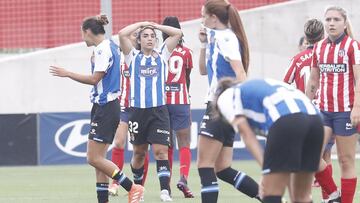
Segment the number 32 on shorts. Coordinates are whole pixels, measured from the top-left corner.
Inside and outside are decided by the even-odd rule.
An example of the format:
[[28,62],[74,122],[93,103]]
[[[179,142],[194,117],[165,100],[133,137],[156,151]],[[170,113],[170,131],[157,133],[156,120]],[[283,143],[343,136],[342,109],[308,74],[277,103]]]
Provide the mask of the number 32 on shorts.
[[138,122],[134,122],[130,121],[128,123],[129,126],[128,129],[130,133],[132,133],[137,134],[138,132]]

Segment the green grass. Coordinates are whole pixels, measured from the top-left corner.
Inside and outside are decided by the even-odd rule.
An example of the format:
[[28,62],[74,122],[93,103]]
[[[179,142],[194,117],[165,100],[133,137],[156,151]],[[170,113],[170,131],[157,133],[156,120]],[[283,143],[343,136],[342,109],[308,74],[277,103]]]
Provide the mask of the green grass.
[[[90,166],[82,165],[75,166],[49,166],[27,167],[0,167],[0,202],[9,203],[66,203],[96,203],[94,171]],[[173,201],[176,202],[186,203],[201,202],[200,193],[200,180],[194,163],[192,163],[189,182],[191,188],[196,196],[194,199],[184,199],[182,195],[176,188],[176,182],[179,178],[178,171],[178,163],[175,163],[175,168],[172,180]],[[231,186],[220,181],[220,186],[219,203],[225,203],[236,202],[247,203],[256,202],[237,191]],[[149,168],[149,174],[145,186],[146,190],[145,197],[145,202],[159,202],[159,184],[155,170],[155,165],[151,164]],[[256,163],[252,161],[238,161],[233,164],[233,168],[240,169],[248,174],[258,181],[260,178],[260,169]],[[110,197],[110,202],[128,202],[124,190],[120,190],[120,195],[117,197]],[[320,192],[318,188],[313,189],[313,197],[315,203],[320,202]],[[340,178],[337,161],[334,161],[334,173],[337,183]],[[129,176],[131,176],[130,168],[127,164],[124,172]],[[360,192],[357,188],[356,196],[356,200],[360,200]],[[357,175],[360,176],[359,170]],[[357,165],[360,163],[358,159]]]

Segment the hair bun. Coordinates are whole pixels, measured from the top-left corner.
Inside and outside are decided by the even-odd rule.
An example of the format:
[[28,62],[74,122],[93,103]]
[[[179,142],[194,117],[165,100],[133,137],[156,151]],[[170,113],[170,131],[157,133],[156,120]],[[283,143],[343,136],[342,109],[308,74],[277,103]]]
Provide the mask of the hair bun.
[[101,15],[97,15],[96,17],[99,22],[103,25],[107,25],[109,22],[109,21],[106,15],[104,14],[99,14]]

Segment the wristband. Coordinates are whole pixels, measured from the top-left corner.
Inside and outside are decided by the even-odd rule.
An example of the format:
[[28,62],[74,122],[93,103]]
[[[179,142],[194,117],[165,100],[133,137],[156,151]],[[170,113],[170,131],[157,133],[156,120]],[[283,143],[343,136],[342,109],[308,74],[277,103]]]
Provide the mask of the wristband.
[[200,47],[201,49],[205,49],[207,47],[207,43],[206,42],[202,42],[204,43],[201,43]]

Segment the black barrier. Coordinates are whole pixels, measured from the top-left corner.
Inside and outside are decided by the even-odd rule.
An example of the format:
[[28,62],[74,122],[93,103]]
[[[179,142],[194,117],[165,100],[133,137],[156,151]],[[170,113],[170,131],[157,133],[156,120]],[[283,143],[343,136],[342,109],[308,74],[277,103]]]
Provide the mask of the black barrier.
[[2,114],[0,117],[0,166],[17,165],[37,165],[37,123],[36,114]]

